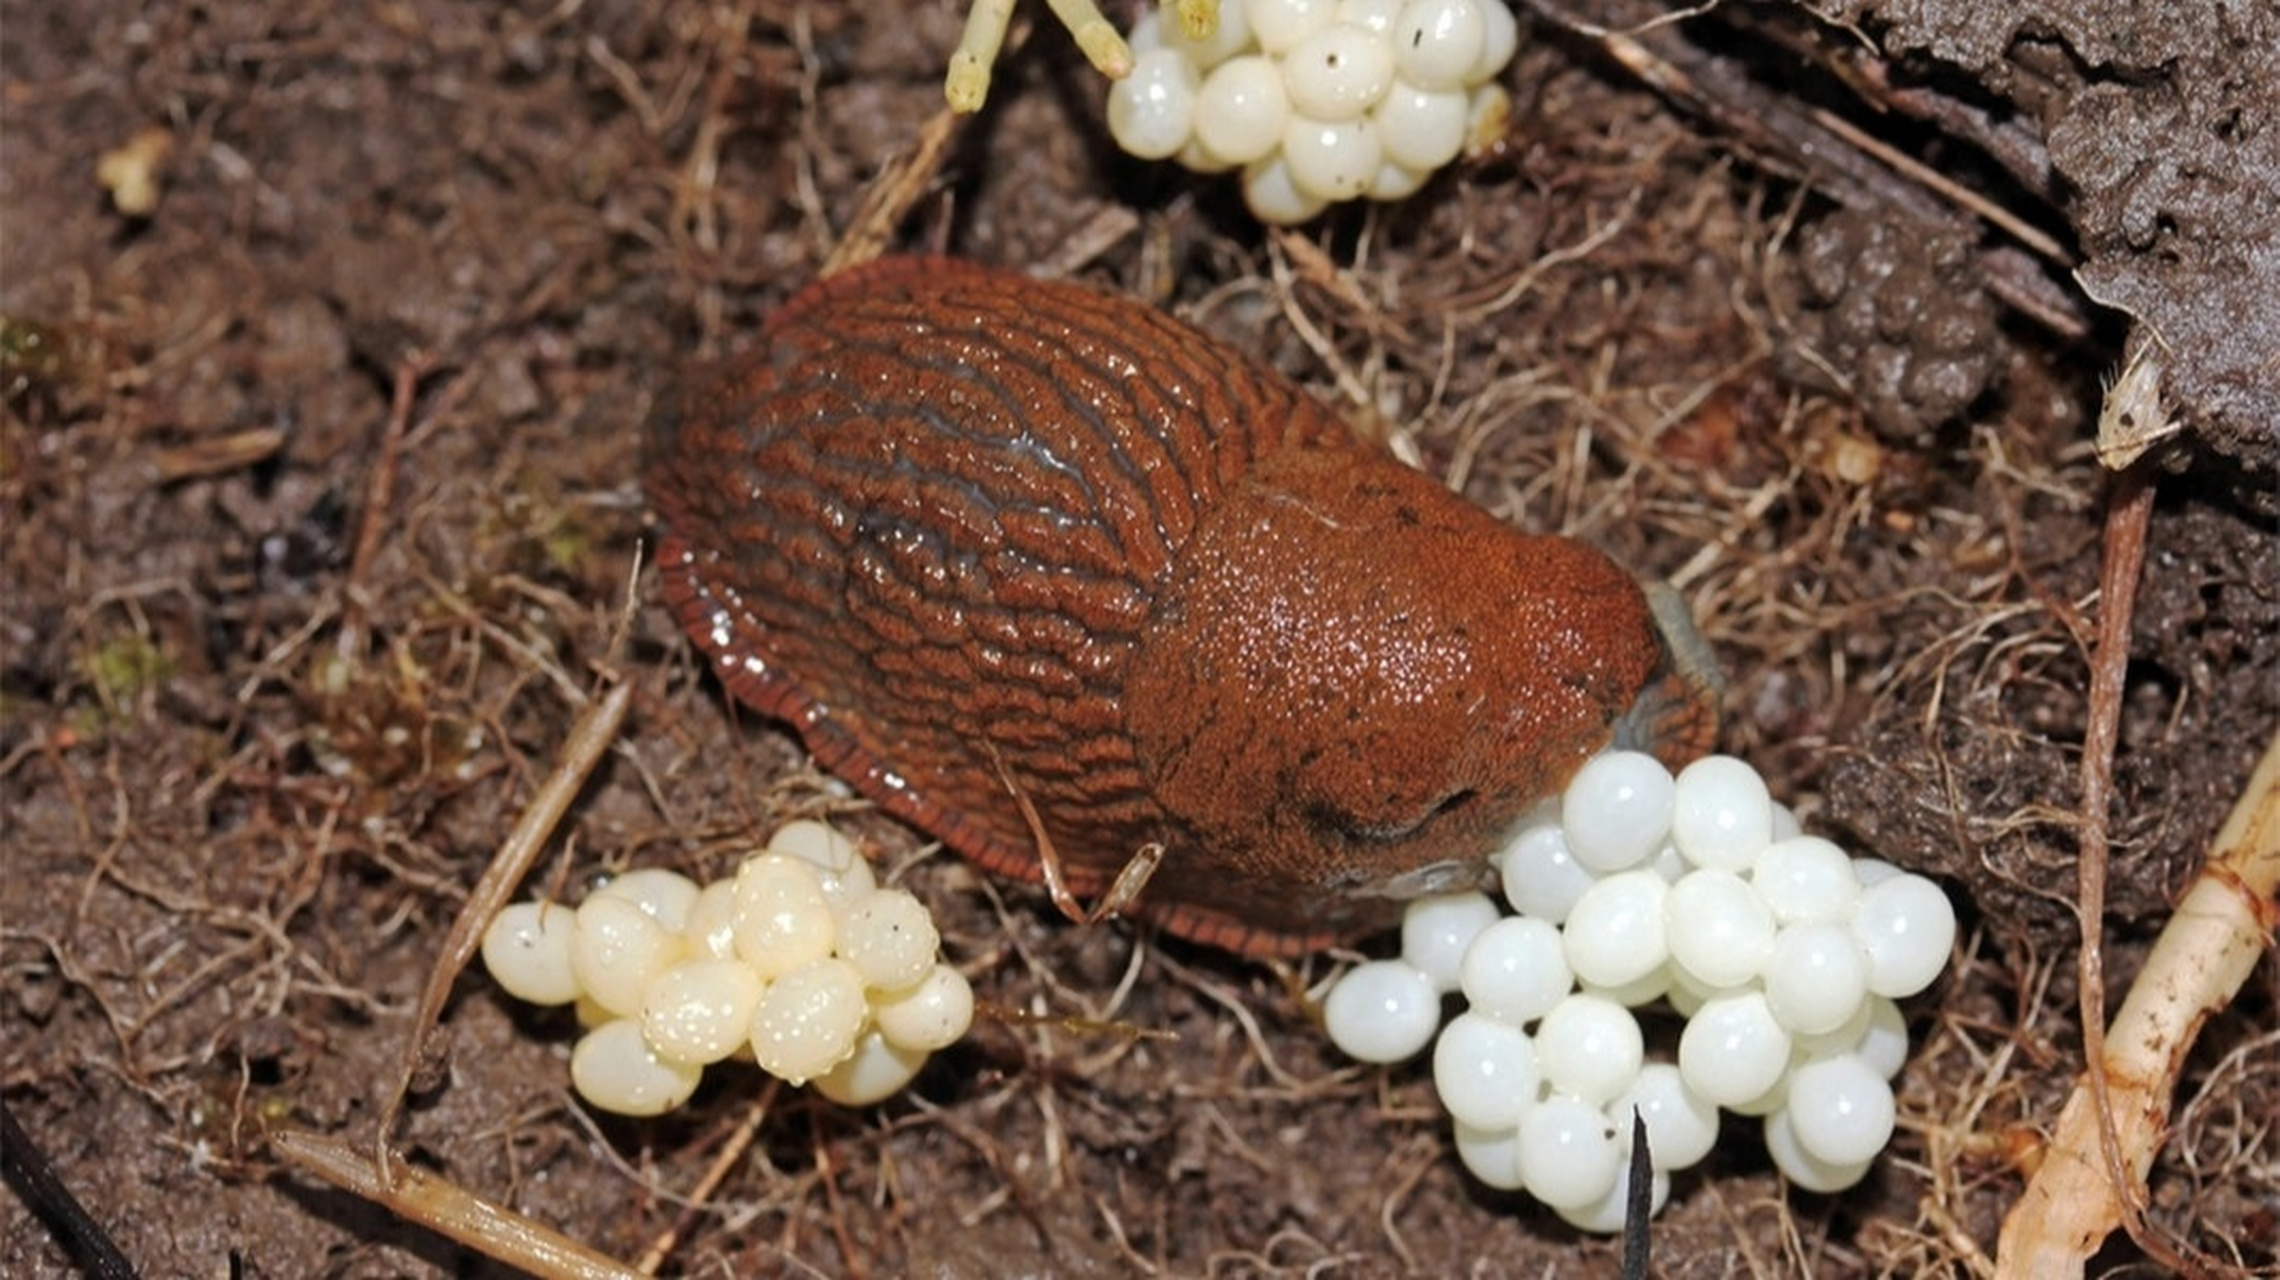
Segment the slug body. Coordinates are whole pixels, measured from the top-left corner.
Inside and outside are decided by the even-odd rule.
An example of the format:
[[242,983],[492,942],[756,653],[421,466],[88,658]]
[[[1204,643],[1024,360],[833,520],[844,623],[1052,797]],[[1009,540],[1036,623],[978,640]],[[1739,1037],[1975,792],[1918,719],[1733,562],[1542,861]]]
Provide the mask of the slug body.
[[1477,885],[1509,830],[1611,740],[1681,760],[1709,747],[1715,712],[1690,631],[1667,634],[1635,579],[1595,550],[1567,539],[1524,536],[1371,445],[1278,374],[1150,307],[1089,289],[938,259],[886,258],[808,287],[769,322],[754,350],[696,375],[651,421],[644,481],[666,529],[659,555],[668,603],[737,697],[797,728],[818,760],[892,812],[995,872],[1038,880],[1042,853],[1021,801],[1033,808],[1072,891],[1097,896],[1146,844],[1163,848],[1135,909],[1179,934],[1251,954],[1298,954],[1390,922],[1404,898]]

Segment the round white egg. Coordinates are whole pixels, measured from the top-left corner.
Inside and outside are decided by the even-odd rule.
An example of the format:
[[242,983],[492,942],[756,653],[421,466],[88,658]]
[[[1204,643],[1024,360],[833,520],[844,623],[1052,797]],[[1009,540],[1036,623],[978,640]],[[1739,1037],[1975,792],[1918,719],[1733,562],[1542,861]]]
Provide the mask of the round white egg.
[[1367,120],[1325,121],[1295,115],[1285,130],[1281,159],[1288,167],[1290,182],[1300,194],[1330,203],[1355,199],[1366,192],[1382,160],[1382,147]]
[[1563,929],[1564,951],[1570,968],[1579,980],[1607,987],[1619,987],[1638,981],[1662,966],[1669,956],[1663,909],[1670,887],[1652,870],[1631,870],[1610,875],[1589,888],[1573,907]]
[[1554,1209],[1582,1209],[1604,1197],[1621,1172],[1621,1156],[1612,1124],[1600,1108],[1579,1098],[1555,1094],[1530,1109],[1520,1122],[1519,1167],[1527,1192]]
[[851,1056],[812,1080],[814,1090],[842,1106],[865,1106],[880,1102],[902,1090],[916,1077],[930,1055],[926,1052],[897,1045],[874,1029],[862,1033]]
[[746,860],[740,867],[735,880],[733,926],[736,953],[764,979],[773,979],[830,954],[837,941],[837,919],[815,867],[797,856],[773,852]]
[[1804,1148],[1793,1127],[1793,1117],[1787,1109],[1776,1109],[1764,1117],[1764,1135],[1767,1148],[1777,1167],[1790,1181],[1808,1191],[1821,1194],[1831,1194],[1845,1190],[1861,1181],[1872,1167],[1873,1160],[1848,1164],[1837,1164],[1821,1159]]
[[1848,927],[1835,923],[1810,923],[1785,927],[1777,937],[1765,973],[1764,988],[1769,1008],[1786,1029],[1795,1034],[1813,1035],[1834,1031],[1856,1015],[1869,995],[1867,959]]
[[1760,975],[1771,957],[1778,930],[1770,910],[1748,882],[1728,870],[1696,870],[1674,883],[1664,902],[1664,922],[1672,961],[1701,985],[1710,988],[1738,987]]
[[862,979],[853,966],[835,957],[824,957],[790,971],[769,985],[755,1008],[750,1034],[755,1059],[763,1069],[797,1086],[830,1070],[850,1056],[869,1016]]
[[1758,854],[1773,841],[1774,807],[1762,775],[1745,762],[1731,756],[1715,755],[1697,760],[1685,767],[1675,779],[1671,838],[1681,854],[1696,867],[1740,873],[1750,870]]
[[1485,1129],[1456,1120],[1453,1125],[1454,1146],[1465,1168],[1486,1185],[1501,1191],[1517,1191],[1523,1188],[1519,1159],[1520,1132],[1516,1125]]
[[1389,31],[1401,78],[1423,88],[1435,90],[1461,89],[1483,54],[1489,27],[1483,4],[1501,4],[1504,0],[1410,0],[1402,5]]
[[1519,34],[1515,15],[1505,0],[1483,0],[1482,13],[1484,23],[1482,40],[1473,63],[1464,76],[1466,86],[1480,86],[1493,79],[1509,64],[1517,50]]
[[1199,39],[1188,34],[1185,24],[1175,16],[1162,21],[1160,40],[1163,46],[1178,51],[1200,71],[1210,71],[1253,45],[1253,34],[1249,18],[1249,5],[1235,0],[1221,0],[1217,7],[1217,23],[1212,33]]
[[904,889],[879,889],[846,909],[838,919],[835,953],[855,966],[869,988],[898,991],[924,978],[936,961],[940,940],[933,918],[923,903]]
[[735,880],[730,878],[715,881],[703,887],[689,912],[683,930],[684,941],[692,953],[726,959],[735,957]]
[[485,932],[480,949],[486,968],[504,991],[524,1002],[546,1006],[568,1004],[582,994],[571,959],[576,915],[570,908],[549,902],[523,902],[502,908]]
[[1485,1130],[1515,1128],[1528,1108],[1536,1102],[1542,1080],[1531,1038],[1516,1026],[1469,1011],[1456,1017],[1442,1030],[1435,1045],[1433,1064],[1435,1087],[1445,1109],[1458,1123]]
[[1329,26],[1335,20],[1336,0],[1245,0],[1243,5],[1252,35],[1261,49],[1269,55],[1281,55],[1304,40]]
[[1729,1108],[1760,1098],[1779,1081],[1788,1068],[1791,1044],[1789,1034],[1773,1015],[1763,994],[1755,991],[1708,1000],[1687,1022],[1681,1034],[1678,1062],[1686,1087],[1712,1104]]
[[593,892],[592,897],[612,897],[631,902],[640,907],[671,933],[684,933],[689,914],[700,893],[698,886],[688,877],[664,868],[640,868],[621,873]]
[[872,993],[871,1006],[875,1026],[892,1042],[907,1049],[930,1052],[947,1047],[965,1034],[972,1024],[975,1003],[970,984],[956,968],[938,962],[920,981],[903,990]]
[[649,985],[682,956],[685,948],[680,936],[666,929],[655,917],[628,898],[598,895],[585,901],[577,910],[572,938],[571,961],[579,988],[590,1000],[617,1017],[637,1016]]
[[1380,960],[1357,965],[1333,986],[1323,1006],[1328,1036],[1341,1051],[1360,1061],[1380,1064],[1404,1061],[1425,1048],[1439,1027],[1441,997],[1428,976],[1414,966],[1400,960]]
[[1251,213],[1265,223],[1277,225],[1291,225],[1307,221],[1320,213],[1329,202],[1320,197],[1298,189],[1284,157],[1279,155],[1279,147],[1277,152],[1246,167],[1242,182],[1245,203]]
[[1638,1081],[1644,1060],[1644,1037],[1638,1022],[1624,1006],[1599,996],[1577,994],[1568,996],[1544,1016],[1534,1036],[1537,1061],[1547,1085],[1554,1093],[1574,1096],[1592,1104],[1602,1104],[1630,1090]]
[[641,1029],[653,1049],[663,1058],[691,1065],[703,1066],[727,1058],[749,1039],[752,1016],[766,984],[741,960],[706,957],[682,960],[661,974],[645,993],[640,1016]]
[[1371,113],[1388,162],[1419,173],[1429,173],[1452,162],[1463,149],[1467,131],[1468,103],[1463,90],[1426,90],[1398,80]]
[[1882,879],[1862,891],[1849,926],[1868,959],[1867,987],[1878,995],[1896,999],[1916,994],[1930,985],[1945,965],[1956,934],[1956,919],[1951,902],[1935,883],[1925,877],[1904,873]]
[[[1626,1168],[1600,1200],[1591,1205],[1573,1209],[1563,1208],[1555,1210],[1562,1219],[1579,1230],[1609,1236],[1623,1231],[1629,1212],[1629,1188]],[[1670,1178],[1667,1172],[1657,1169],[1651,1172],[1648,1214],[1650,1218],[1659,1213],[1667,1202],[1670,1188]]]
[[1464,954],[1480,933],[1502,916],[1494,901],[1482,892],[1470,891],[1452,894],[1430,895],[1413,900],[1404,908],[1401,957],[1425,973],[1443,994],[1458,989]]
[[1246,164],[1270,155],[1279,148],[1291,114],[1281,71],[1267,58],[1256,54],[1231,59],[1213,69],[1203,80],[1198,91],[1194,116],[1195,140],[1213,160],[1225,164]]
[[1195,67],[1178,51],[1168,46],[1137,55],[1132,72],[1111,86],[1107,104],[1107,123],[1111,135],[1121,149],[1141,159],[1158,160],[1174,156],[1191,138],[1199,79]]
[[1801,836],[1767,845],[1755,858],[1750,880],[1778,922],[1784,925],[1847,920],[1852,914],[1861,891],[1850,857],[1830,840],[1815,836]]
[[617,1114],[642,1117],[659,1116],[688,1100],[701,1080],[701,1067],[664,1059],[648,1044],[638,1023],[620,1018],[604,1023],[580,1038],[571,1055],[571,1077],[575,1090],[595,1107]]
[[1564,924],[1575,903],[1596,880],[1596,876],[1575,859],[1568,845],[1565,830],[1553,819],[1524,826],[1492,861],[1497,866],[1503,896],[1515,912],[1557,925]]
[[770,838],[765,852],[788,855],[804,862],[814,869],[827,901],[835,906],[870,893],[877,886],[874,872],[856,844],[831,826],[815,820],[796,820],[780,827]]
[[1830,1166],[1843,1167],[1871,1161],[1890,1141],[1896,1122],[1896,1103],[1890,1086],[1876,1068],[1857,1055],[1845,1054],[1806,1062],[1791,1072],[1787,1101],[1790,1126],[1801,1147]]
[[1580,865],[1602,875],[1636,867],[1653,856],[1670,830],[1675,790],[1671,775],[1654,757],[1637,751],[1610,751],[1593,758],[1580,769],[1561,795],[1560,818],[1570,851]]
[[1573,990],[1573,977],[1564,954],[1559,928],[1544,920],[1521,915],[1498,920],[1478,935],[1467,952],[1460,970],[1460,989],[1473,1010],[1517,1027],[1543,1017]]
[[1394,57],[1385,39],[1364,28],[1343,22],[1330,25],[1289,50],[1282,60],[1282,74],[1290,106],[1295,115],[1327,123],[1358,121],[1387,93],[1394,81]]
[[1648,1135],[1649,1158],[1657,1171],[1675,1171],[1689,1168],[1703,1160],[1714,1147],[1718,1132],[1718,1108],[1689,1089],[1678,1066],[1670,1063],[1646,1063],[1632,1087],[1607,1108],[1609,1116],[1620,1127],[1626,1127],[1635,1111],[1643,1119]]

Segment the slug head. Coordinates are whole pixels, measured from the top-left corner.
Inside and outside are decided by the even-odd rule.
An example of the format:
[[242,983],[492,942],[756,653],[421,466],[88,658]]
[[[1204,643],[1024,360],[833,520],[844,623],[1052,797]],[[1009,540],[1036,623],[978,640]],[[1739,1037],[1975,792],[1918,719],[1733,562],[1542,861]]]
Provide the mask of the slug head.
[[[1159,598],[1126,684],[1125,717],[1157,801],[1186,829],[1185,876],[1209,876],[1209,911],[1273,934],[1328,939],[1388,921],[1402,899],[1478,885],[1509,831],[1628,723],[1635,734],[1698,733],[1709,724],[1709,704],[1678,674],[1647,598],[1633,578],[1594,549],[1565,539],[1522,536],[1417,472],[1379,454],[1292,450],[1261,460],[1197,529]],[[1202,891],[1169,886],[1182,902]],[[1673,744],[1683,755],[1707,743]]]

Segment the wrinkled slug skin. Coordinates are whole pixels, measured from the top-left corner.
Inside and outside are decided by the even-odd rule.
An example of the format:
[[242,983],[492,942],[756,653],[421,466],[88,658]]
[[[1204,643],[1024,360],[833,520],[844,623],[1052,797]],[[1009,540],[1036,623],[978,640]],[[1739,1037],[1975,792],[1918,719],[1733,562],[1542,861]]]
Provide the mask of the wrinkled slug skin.
[[1708,695],[1679,674],[1634,579],[1596,551],[1569,540],[1523,536],[1368,444],[1278,374],[1156,310],[1110,294],[941,259],[887,258],[808,287],[771,320],[750,352],[692,375],[651,420],[644,482],[666,530],[658,551],[667,601],[727,686],[744,702],[794,725],[818,760],[893,813],[998,873],[1039,879],[1038,848],[1006,779],[1034,804],[1074,891],[1089,901],[1149,842],[1166,848],[1137,908],[1176,933],[1254,955],[1297,954],[1391,921],[1405,896],[1479,883],[1505,832],[1626,724],[1646,716],[1673,759],[1707,747]]

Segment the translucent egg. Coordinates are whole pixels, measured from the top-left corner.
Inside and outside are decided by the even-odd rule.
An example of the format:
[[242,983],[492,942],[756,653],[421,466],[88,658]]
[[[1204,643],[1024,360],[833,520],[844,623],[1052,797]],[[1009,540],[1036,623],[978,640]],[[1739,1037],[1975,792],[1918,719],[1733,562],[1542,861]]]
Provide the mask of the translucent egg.
[[879,889],[845,911],[838,919],[835,953],[855,967],[868,987],[884,990],[904,989],[925,977],[936,961],[940,940],[934,920],[923,903],[904,889]]
[[1402,7],[1403,0],[1336,0],[1335,21],[1359,27],[1388,42],[1389,50],[1391,31]]
[[1853,862],[1853,871],[1863,890],[1905,873],[1901,868],[1886,860],[1872,857],[1854,857]]
[[1194,115],[1195,141],[1215,160],[1230,164],[1247,164],[1273,153],[1279,146],[1291,115],[1282,74],[1267,57],[1251,55],[1232,59],[1213,69],[1199,87]]
[[1479,86],[1496,77],[1510,62],[1516,52],[1519,33],[1515,16],[1504,0],[1484,0],[1482,5],[1483,35],[1475,60],[1464,76],[1466,86]]
[[1435,1087],[1445,1108],[1458,1123],[1481,1129],[1513,1129],[1536,1099],[1542,1083],[1531,1038],[1516,1026],[1467,1011],[1450,1022],[1436,1041],[1433,1063]]
[[798,1086],[847,1060],[869,1016],[862,979],[852,964],[827,956],[794,969],[769,985],[754,1010],[750,1037],[755,1059],[764,1070]]
[[[1573,1209],[1555,1209],[1561,1218],[1579,1230],[1606,1235],[1619,1233],[1624,1229],[1629,1210],[1628,1170],[1626,1166],[1606,1194],[1593,1204]],[[1667,1202],[1670,1188],[1669,1174],[1657,1168],[1651,1173],[1648,1217],[1658,1214]]]
[[1708,1001],[1689,1019],[1681,1034],[1678,1063],[1688,1089],[1712,1104],[1729,1108],[1759,1097],[1779,1081],[1789,1066],[1791,1037],[1773,1015],[1762,992],[1747,992]]
[[1784,804],[1775,804],[1772,828],[1772,838],[1775,843],[1795,838],[1803,834],[1801,823],[1794,810]]
[[1672,837],[1680,852],[1697,867],[1741,873],[1749,870],[1758,854],[1773,841],[1773,806],[1767,786],[1757,771],[1745,762],[1730,756],[1714,755],[1693,761],[1675,779]]
[[1483,893],[1471,892],[1427,896],[1411,901],[1404,910],[1402,929],[1402,958],[1425,973],[1442,993],[1456,990],[1465,953],[1480,933],[1498,920],[1501,914],[1493,900]]
[[1688,874],[1673,885],[1664,903],[1664,920],[1672,961],[1706,988],[1739,987],[1760,975],[1771,956],[1777,929],[1772,913],[1749,883],[1730,871],[1699,870]]
[[1778,922],[1784,925],[1846,920],[1853,912],[1861,890],[1849,856],[1839,847],[1823,837],[1802,836],[1768,845],[1754,861],[1751,882]]
[[1664,904],[1670,887],[1651,870],[1635,870],[1613,874],[1593,885],[1576,903],[1564,926],[1564,950],[1569,966],[1579,980],[1616,988],[1644,977],[1663,965],[1669,956],[1664,920]]
[[930,1054],[898,1045],[874,1029],[861,1034],[852,1055],[811,1082],[816,1092],[843,1106],[863,1106],[882,1101],[906,1087],[923,1067]]
[[1597,1105],[1621,1095],[1636,1084],[1643,1066],[1644,1038],[1638,1023],[1626,1008],[1610,1000],[1584,993],[1568,996],[1545,1015],[1534,1036],[1538,1066],[1551,1090]]
[[803,859],[780,853],[768,853],[743,862],[735,879],[733,925],[736,953],[764,979],[773,979],[831,953],[836,942],[837,920],[815,869]]
[[766,851],[796,857],[814,869],[826,899],[835,906],[871,893],[877,885],[874,872],[855,843],[829,825],[814,820],[797,820],[780,827],[770,838]]
[[1554,1209],[1582,1209],[1605,1197],[1621,1172],[1621,1156],[1612,1124],[1599,1107],[1575,1097],[1555,1094],[1531,1108],[1521,1121],[1519,1141],[1519,1167],[1527,1192]]
[[1497,865],[1503,894],[1513,911],[1557,925],[1564,924],[1577,899],[1597,880],[1593,873],[1576,861],[1568,845],[1565,831],[1556,821],[1547,820],[1525,826],[1493,861]]
[[1566,832],[1568,847],[1578,863],[1597,874],[1621,871],[1640,865],[1654,854],[1669,831],[1673,811],[1674,781],[1666,769],[1653,757],[1640,752],[1610,751],[1591,759],[1577,773],[1561,796],[1560,821]]
[[1456,1150],[1465,1168],[1486,1185],[1501,1191],[1518,1191],[1523,1185],[1519,1161],[1520,1132],[1516,1125],[1486,1129],[1473,1126],[1458,1120],[1452,1125]]
[[1384,202],[1398,201],[1407,198],[1423,187],[1432,175],[1426,171],[1405,168],[1392,162],[1381,163],[1365,194],[1369,199]]
[[1578,980],[1578,988],[1585,993],[1606,999],[1626,1008],[1636,1009],[1665,998],[1676,973],[1667,962],[1637,978],[1621,984],[1612,985]]
[[1244,6],[1251,31],[1261,49],[1269,55],[1281,55],[1331,24],[1335,18],[1335,0],[1246,0]]
[[726,1058],[749,1039],[753,1014],[766,984],[741,960],[708,958],[686,959],[663,972],[650,986],[643,999],[639,1025],[652,1048],[665,1059],[700,1067]]
[[1873,1162],[1865,1160],[1851,1164],[1837,1164],[1821,1159],[1805,1149],[1796,1134],[1791,1113],[1784,1108],[1765,1115],[1764,1132],[1766,1146],[1777,1167],[1792,1182],[1809,1192],[1831,1194],[1853,1186],[1866,1176]]
[[1366,120],[1324,121],[1295,115],[1284,132],[1281,160],[1288,167],[1289,181],[1299,194],[1327,202],[1349,201],[1365,193],[1382,161],[1382,148],[1375,131]]
[[576,915],[570,908],[547,902],[523,902],[503,907],[486,930],[480,951],[486,968],[504,991],[522,1001],[545,1006],[568,1004],[582,993],[571,960]]
[[963,975],[947,964],[937,964],[918,982],[903,990],[873,994],[871,1002],[872,1016],[880,1032],[900,1047],[923,1052],[940,1050],[964,1035],[971,1026],[974,1010],[972,989]]
[[1394,81],[1394,53],[1382,37],[1364,28],[1340,22],[1320,30],[1289,50],[1282,59],[1282,73],[1291,108],[1296,115],[1327,123],[1357,121],[1388,92]]
[[1791,1129],[1804,1150],[1831,1166],[1842,1167],[1869,1161],[1884,1149],[1893,1134],[1896,1117],[1895,1101],[1890,1085],[1874,1066],[1857,1056],[1848,1054],[1806,1062],[1791,1072],[1787,1104]]
[[619,1018],[638,1015],[647,987],[682,955],[685,947],[679,935],[669,931],[644,909],[626,898],[596,895],[578,907],[572,934],[571,962],[578,986],[589,999]]
[[1183,23],[1176,20],[1163,22],[1161,39],[1163,46],[1178,51],[1200,71],[1212,70],[1252,45],[1253,34],[1246,3],[1230,3],[1224,1],[1218,5],[1218,20],[1213,33],[1199,40],[1189,35]]
[[1427,174],[1453,161],[1462,149],[1466,136],[1468,105],[1466,95],[1460,90],[1437,91],[1420,88],[1398,80],[1371,113],[1388,162]]
[[1564,954],[1559,929],[1547,921],[1523,916],[1502,918],[1481,932],[1468,950],[1460,971],[1460,989],[1473,1010],[1517,1027],[1544,1016],[1572,991],[1573,979]]
[[1179,152],[1191,137],[1198,86],[1197,71],[1179,51],[1166,47],[1136,56],[1132,73],[1111,85],[1107,106],[1107,123],[1112,137],[1123,150],[1142,159],[1165,159]]
[[1401,960],[1367,962],[1349,971],[1331,990],[1323,1006],[1327,1031],[1334,1044],[1347,1055],[1363,1062],[1390,1063],[1407,1060],[1429,1044],[1440,1024],[1440,995],[1424,972]]
[[571,1077],[575,1090],[595,1107],[612,1113],[644,1117],[660,1115],[682,1104],[691,1096],[701,1079],[701,1067],[664,1059],[651,1048],[637,1023],[626,1019],[612,1019],[584,1035],[571,1052]]
[[1867,959],[1848,927],[1833,922],[1788,926],[1777,936],[1764,978],[1765,997],[1774,1016],[1792,1033],[1809,1035],[1833,1031],[1855,1015],[1869,995]]
[[1873,1067],[1888,1081],[1895,1079],[1905,1064],[1909,1046],[1908,1031],[1903,1013],[1891,999],[1873,995],[1868,1002],[1869,1023],[1861,1038],[1851,1051]]
[[1668,1063],[1646,1063],[1634,1084],[1607,1109],[1619,1129],[1627,1127],[1634,1110],[1643,1118],[1648,1136],[1649,1158],[1657,1171],[1675,1171],[1690,1168],[1706,1157],[1714,1147],[1718,1132],[1718,1107],[1688,1089],[1678,1066]]
[[[1392,25],[1391,36],[1400,77],[1425,89],[1440,90],[1460,89],[1482,54],[1488,26],[1483,0],[1409,0],[1401,8]],[[1503,0],[1485,0],[1490,4],[1500,4]]]
[[592,897],[610,897],[632,902],[653,917],[667,930],[674,933],[683,933],[690,910],[699,895],[699,887],[687,877],[663,868],[640,868],[621,873],[593,892]]
[[1286,225],[1303,222],[1319,214],[1328,203],[1324,198],[1297,189],[1285,159],[1278,152],[1247,167],[1242,182],[1244,198],[1249,211],[1264,223]]
[[1898,999],[1918,993],[1930,985],[1946,963],[1956,933],[1956,918],[1950,901],[1935,883],[1921,876],[1903,873],[1886,878],[1862,891],[1850,927],[1868,960],[1867,985],[1877,995]]
[[735,957],[734,915],[735,911],[735,882],[733,878],[714,881],[704,886],[690,910],[683,929],[684,940],[691,953],[726,959]]

